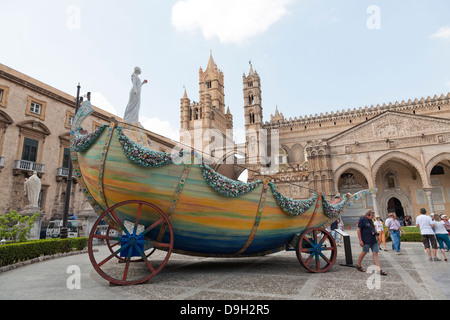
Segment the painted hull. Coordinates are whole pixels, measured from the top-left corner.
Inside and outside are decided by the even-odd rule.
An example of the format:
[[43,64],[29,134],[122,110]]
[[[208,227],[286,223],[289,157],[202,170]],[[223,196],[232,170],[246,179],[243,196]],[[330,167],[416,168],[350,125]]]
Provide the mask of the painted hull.
[[[227,197],[215,191],[206,181],[200,163],[194,163],[187,165],[173,163],[157,167],[144,167],[132,162],[127,156],[119,139],[119,131],[111,123],[96,139],[87,150],[80,152],[72,151],[72,157],[77,177],[89,200],[99,214],[103,211],[118,203],[129,200],[139,200],[149,202],[157,206],[170,217],[174,236],[174,252],[192,255],[233,257],[242,256],[263,255],[285,249],[295,235],[310,227],[321,227],[331,218],[324,213],[324,199],[320,194],[304,212],[298,215],[291,215],[282,210],[270,185],[265,181],[248,193],[234,197]],[[156,213],[150,209],[142,212],[139,223],[147,227],[154,223],[157,219]],[[134,221],[136,212],[133,207],[128,210],[123,209],[115,211],[122,220]],[[161,236],[159,228],[147,235],[154,240]],[[162,242],[166,241],[169,235],[166,230]]]

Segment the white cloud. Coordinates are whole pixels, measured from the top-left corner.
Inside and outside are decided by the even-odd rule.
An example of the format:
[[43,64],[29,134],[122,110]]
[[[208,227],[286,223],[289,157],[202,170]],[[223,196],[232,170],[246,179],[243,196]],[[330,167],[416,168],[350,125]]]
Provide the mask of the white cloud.
[[159,119],[160,118],[150,117],[146,117],[140,116],[140,122],[144,128],[148,130],[166,137],[176,141],[179,141],[180,136],[179,131],[178,129],[174,129],[171,124],[167,121]]
[[97,92],[92,92],[91,95],[91,102],[94,106],[102,109],[108,112],[117,116],[118,116],[118,113],[116,109],[101,93]]
[[430,37],[432,38],[436,38],[441,39],[450,40],[450,27],[446,26],[440,28],[439,29],[436,33],[431,35]]
[[251,38],[266,32],[271,26],[288,13],[287,7],[293,0],[179,0],[172,8],[172,23],[177,31],[192,34],[199,30],[207,40],[217,37],[221,43],[242,43]]

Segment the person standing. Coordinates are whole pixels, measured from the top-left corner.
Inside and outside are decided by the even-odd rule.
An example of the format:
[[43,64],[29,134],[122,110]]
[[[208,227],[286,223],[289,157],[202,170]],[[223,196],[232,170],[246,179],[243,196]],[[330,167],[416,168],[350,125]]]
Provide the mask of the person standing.
[[[441,216],[441,218],[444,222],[445,229],[446,229],[449,235],[450,238],[450,222],[448,220],[447,214],[446,216],[445,214]],[[450,248],[450,247],[446,246],[446,250],[444,251],[448,252]]]
[[[338,218],[338,229],[343,232],[344,230],[344,223],[342,219],[340,218]],[[342,238],[341,234],[339,234],[339,243],[341,242]]]
[[427,253],[429,257],[429,261],[433,260],[431,253],[430,247],[430,243],[433,250],[434,261],[441,261],[437,256],[437,244],[435,234],[433,229],[434,223],[431,217],[426,215],[426,209],[421,207],[420,211],[420,215],[416,219],[416,226],[420,229],[422,237],[423,244]]
[[396,218],[396,217],[395,213],[390,213],[388,214],[388,218],[385,223],[385,224],[389,231],[390,236],[392,243],[392,249],[395,250],[397,255],[401,255],[402,253],[400,252],[401,246],[401,237],[400,230],[404,234],[406,234],[404,230],[401,228],[400,224]]
[[340,239],[339,236],[338,232],[336,232],[336,228],[337,230],[339,226],[339,218],[332,223],[331,222],[330,228],[331,234],[334,239],[335,239],[336,245],[340,247],[339,240]]
[[447,258],[445,254],[445,248],[444,243],[447,247],[450,247],[450,241],[449,237],[448,232],[445,227],[445,223],[441,218],[439,215],[435,215],[435,220],[433,224],[435,226],[433,227],[436,237],[436,239],[439,244],[440,249],[444,258],[444,261],[447,261]]
[[386,238],[384,226],[383,221],[382,223],[381,218],[378,214],[374,223],[376,230],[378,233],[378,243],[380,250],[381,248],[381,244],[382,242],[384,249],[382,250],[387,251],[386,246]]
[[362,252],[360,253],[356,267],[357,271],[365,272],[367,271],[361,265],[364,258],[369,251],[372,250],[373,260],[381,276],[382,275],[387,275],[387,273],[381,269],[378,256],[379,248],[377,238],[377,233],[374,224],[372,220],[374,216],[374,211],[370,210],[366,211],[366,215],[361,218],[358,223],[357,233],[360,245],[362,248]]

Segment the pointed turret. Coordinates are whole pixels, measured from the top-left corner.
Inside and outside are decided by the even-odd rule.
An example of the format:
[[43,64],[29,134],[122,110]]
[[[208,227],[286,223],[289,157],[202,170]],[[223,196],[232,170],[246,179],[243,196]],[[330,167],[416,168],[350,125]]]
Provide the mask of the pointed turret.
[[216,70],[217,68],[217,66],[215,62],[214,61],[212,54],[212,49],[210,52],[210,56],[207,67],[205,71],[208,70]]
[[249,76],[253,76],[254,74],[253,68],[250,60],[250,65]]
[[186,89],[185,87],[183,99],[182,97],[180,100],[181,114],[180,121],[181,129],[184,130],[188,130],[189,126],[189,123],[191,116],[190,99],[188,98]]

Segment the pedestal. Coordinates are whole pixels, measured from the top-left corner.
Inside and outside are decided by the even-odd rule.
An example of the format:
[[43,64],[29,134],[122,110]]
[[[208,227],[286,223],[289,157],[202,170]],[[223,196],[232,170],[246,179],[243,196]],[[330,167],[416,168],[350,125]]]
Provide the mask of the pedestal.
[[32,216],[36,213],[40,214],[39,215],[36,219],[33,226],[30,231],[28,239],[31,240],[39,240],[40,238],[40,234],[42,222],[42,217],[43,219],[44,214],[39,207],[35,207],[27,206],[26,207],[18,213],[22,215],[23,216]]
[[89,237],[89,235],[94,224],[98,217],[97,213],[94,210],[90,204],[87,204],[85,208],[78,215],[82,229],[80,232],[80,237],[84,236],[85,237]]

